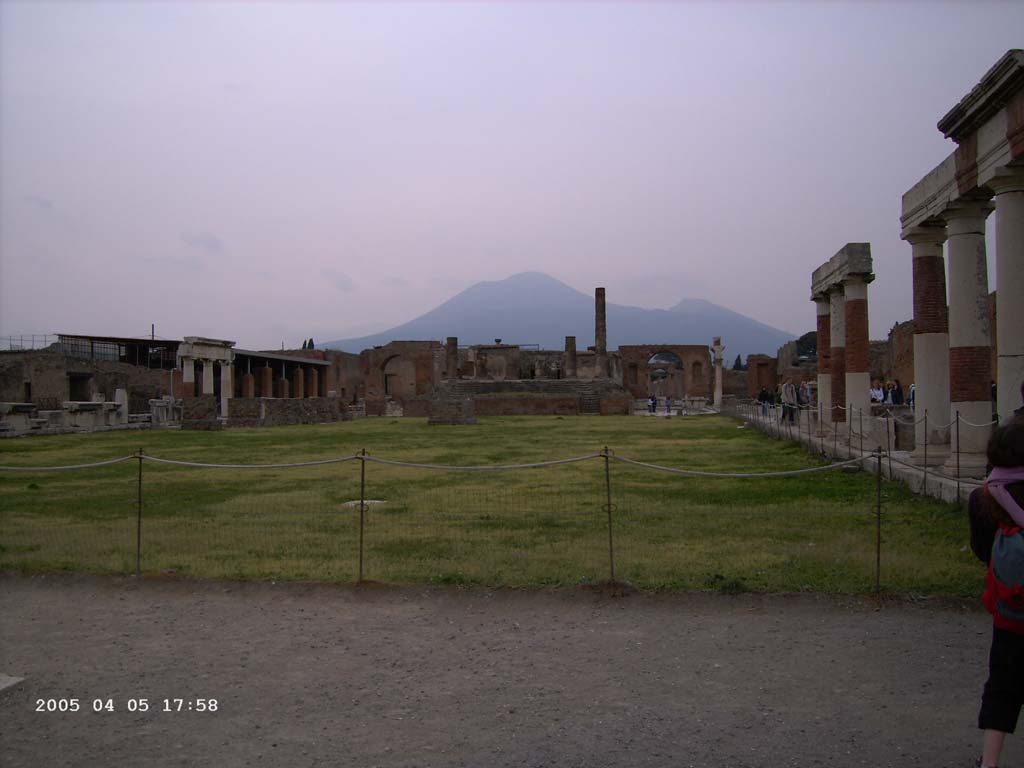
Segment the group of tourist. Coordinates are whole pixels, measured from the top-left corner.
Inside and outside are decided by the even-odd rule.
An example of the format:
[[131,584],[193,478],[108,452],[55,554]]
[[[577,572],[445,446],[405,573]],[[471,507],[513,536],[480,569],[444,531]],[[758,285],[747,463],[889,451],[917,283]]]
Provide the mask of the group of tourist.
[[870,392],[871,402],[889,405],[903,405],[905,401],[903,387],[898,379],[888,381],[884,386],[880,380],[876,379],[873,383]]
[[792,423],[795,422],[797,412],[800,408],[811,405],[813,396],[810,382],[802,381],[797,387],[792,378],[786,377],[776,388],[774,394],[765,387],[761,388],[756,399],[761,405],[763,414],[767,415],[770,407],[774,405],[781,405],[782,409],[779,420],[788,420]]

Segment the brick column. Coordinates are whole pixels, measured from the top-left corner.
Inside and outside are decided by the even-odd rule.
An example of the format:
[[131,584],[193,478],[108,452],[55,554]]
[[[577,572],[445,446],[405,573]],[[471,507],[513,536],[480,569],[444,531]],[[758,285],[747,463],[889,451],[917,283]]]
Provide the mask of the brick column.
[[924,463],[924,445],[927,440],[928,465],[943,463],[949,454],[949,429],[945,426],[950,422],[948,322],[945,275],[942,245],[946,238],[945,227],[915,227],[903,237],[912,245],[913,267],[915,420],[921,421],[926,413],[928,417],[927,435],[923,421],[915,427],[915,448],[911,458],[916,463]]
[[293,375],[292,386],[292,392],[294,393],[294,397],[300,399],[305,396],[305,373],[303,368],[299,365],[296,369]]
[[577,363],[576,336],[565,336],[564,361],[563,365],[564,371],[565,378],[576,378],[578,374]]
[[984,477],[987,462],[986,449],[991,427],[975,427],[970,424],[988,424],[991,420],[991,336],[989,320],[985,220],[994,207],[988,200],[956,205],[945,213],[948,239],[947,246],[949,277],[949,379],[952,415],[959,412],[961,423],[951,431],[951,451],[944,470],[951,475],[957,472],[957,432],[959,432],[959,467],[962,476]]
[[319,373],[317,368],[312,368],[309,372],[306,378],[306,396],[310,398],[319,397]]
[[715,375],[714,396],[714,407],[720,409],[722,404],[723,388],[723,355],[725,347],[721,343],[720,337],[714,337],[712,347],[714,354],[713,362]]
[[843,280],[845,303],[845,397],[852,410],[847,416],[851,429],[860,427],[862,412],[864,420],[870,418],[870,386],[869,335],[867,283],[862,275],[852,275]]
[[228,404],[233,392],[232,369],[232,363],[223,360],[220,364],[221,392],[220,395],[220,415],[226,418],[228,415]]
[[817,316],[817,348],[818,364],[817,387],[817,401],[820,407],[820,417],[818,427],[819,437],[827,432],[825,425],[831,422],[831,321],[830,317],[831,311],[828,294],[814,297]]
[[831,401],[829,405],[830,411],[830,421],[834,423],[846,423],[847,417],[845,362],[845,345],[846,341],[845,322],[846,318],[845,305],[845,295],[841,286],[834,286],[829,294],[830,306],[830,378]]
[[455,379],[459,378],[458,361],[458,337],[447,337],[446,346],[446,370],[445,375],[447,379]]
[[195,397],[195,360],[190,357],[181,357],[182,375],[182,390],[175,396],[184,397]]
[[1021,407],[1021,388],[1024,381],[1024,278],[1024,169],[1007,169],[1001,170],[988,184],[995,192],[996,226],[996,337],[997,359],[998,413],[1001,423],[1009,420],[1016,409]]
[[274,381],[272,368],[268,365],[260,368],[260,397],[274,397],[273,386]]
[[597,287],[595,293],[595,378],[608,378],[608,371],[606,328],[606,312],[605,287]]
[[251,373],[247,373],[242,376],[241,387],[242,385],[242,398],[255,398],[255,376]]
[[203,369],[202,392],[203,395],[213,395],[215,390],[214,387],[214,372],[213,368],[214,362],[208,359],[203,359]]

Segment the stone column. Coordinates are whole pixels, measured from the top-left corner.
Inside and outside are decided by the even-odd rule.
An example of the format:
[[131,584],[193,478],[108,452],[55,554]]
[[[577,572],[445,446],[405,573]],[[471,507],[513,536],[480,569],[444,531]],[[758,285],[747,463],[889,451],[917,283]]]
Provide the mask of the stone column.
[[987,463],[986,450],[990,427],[975,427],[970,424],[987,425],[991,420],[991,337],[988,302],[988,284],[985,233],[985,220],[994,207],[988,200],[956,205],[944,214],[947,227],[947,249],[949,276],[949,380],[952,415],[960,414],[959,430],[955,425],[951,432],[951,451],[944,468],[948,474],[957,472],[957,447],[961,476],[984,477]]
[[190,357],[181,357],[182,375],[182,389],[178,396],[185,397],[195,397],[195,360]]
[[255,376],[251,373],[247,373],[243,375],[241,384],[242,386],[242,398],[255,398]]
[[[949,451],[949,429],[946,425],[950,422],[948,319],[946,300],[945,270],[942,249],[946,236],[944,227],[915,227],[904,238],[912,245],[913,265],[915,420],[920,421],[915,428],[915,448],[911,459],[916,463],[924,463],[924,446],[927,440],[928,464],[940,464],[947,458]],[[923,419],[927,412],[927,435]]]
[[1024,168],[1004,168],[988,184],[995,192],[996,228],[996,297],[997,399],[997,409],[1000,421],[1005,423],[1022,404],[1021,386],[1024,381],[1024,278]]
[[317,368],[312,368],[309,372],[306,381],[306,396],[310,398],[319,397],[319,373]]
[[845,307],[845,296],[842,286],[834,286],[830,292],[830,386],[831,400],[829,404],[830,414],[829,420],[834,423],[845,423],[847,418],[845,363],[845,347],[846,339],[845,322],[846,318]]
[[229,361],[221,361],[220,366],[221,389],[220,400],[220,415],[226,418],[228,415],[228,402],[233,394],[232,365]]
[[819,437],[827,432],[825,425],[831,423],[831,314],[830,301],[827,294],[814,297],[817,315],[817,353],[818,357],[817,400],[820,407],[820,415],[818,427]]
[[458,337],[447,337],[446,346],[446,378],[451,379],[459,379],[458,360]]
[[720,409],[722,404],[723,390],[723,355],[725,347],[721,343],[721,337],[714,337],[712,347],[714,354],[713,358],[715,378],[713,404],[716,409]]
[[268,364],[260,369],[260,397],[274,397],[273,386],[273,373],[272,369]]
[[861,421],[870,419],[870,387],[869,332],[867,290],[867,283],[862,275],[851,275],[843,280],[843,288],[845,303],[845,398],[852,409],[846,416],[851,430],[860,428]]
[[302,399],[305,395],[305,373],[303,368],[300,366],[296,368],[293,376],[292,385],[292,389],[295,398]]
[[595,293],[595,378],[608,378],[608,370],[606,328],[606,318],[605,287],[597,287]]
[[203,369],[202,392],[203,395],[213,395],[215,390],[214,387],[214,371],[213,369],[214,361],[209,359],[203,359]]
[[576,336],[565,336],[564,358],[564,362],[563,366],[566,378],[576,378],[578,374],[577,369],[577,361],[576,340]]

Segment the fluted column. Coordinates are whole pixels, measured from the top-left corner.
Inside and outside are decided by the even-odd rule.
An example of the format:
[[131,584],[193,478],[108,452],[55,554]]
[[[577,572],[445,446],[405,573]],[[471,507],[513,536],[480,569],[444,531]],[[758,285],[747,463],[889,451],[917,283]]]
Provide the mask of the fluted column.
[[841,286],[834,286],[829,294],[830,308],[830,404],[830,421],[834,423],[845,423],[847,418],[845,363],[845,346],[846,342],[845,321],[845,295]]
[[984,477],[987,462],[986,448],[991,429],[988,425],[991,420],[991,334],[989,318],[985,220],[994,207],[988,200],[959,204],[946,212],[949,289],[948,325],[949,331],[949,382],[952,414],[959,413],[960,423],[951,430],[951,452],[944,468],[951,474],[959,469],[962,476]]
[[227,361],[221,361],[220,366],[221,391],[220,394],[220,415],[226,418],[228,415],[228,405],[233,392],[232,371],[232,364]]
[[[912,460],[918,463],[924,463],[926,441],[928,464],[942,463],[949,454],[949,429],[946,425],[950,422],[948,317],[947,313],[945,272],[942,249],[946,236],[944,227],[915,227],[903,237],[912,245],[913,267],[915,419],[919,422],[915,429],[916,440]],[[927,424],[922,420],[927,413]]]
[[577,361],[576,336],[565,336],[564,358],[564,362],[563,366],[566,378],[577,378]]
[[996,296],[997,398],[997,408],[1000,421],[1005,422],[1012,417],[1014,411],[1022,406],[1022,383],[1024,379],[1024,283],[1024,168],[1002,169],[988,184],[995,191],[996,229]]
[[818,430],[819,436],[826,432],[825,425],[831,422],[831,307],[829,296],[825,295],[814,297],[817,316],[817,346],[818,364],[817,387],[817,400],[820,407]]
[[848,415],[849,424],[860,426],[862,413],[864,418],[870,417],[870,377],[868,303],[867,294],[867,282],[862,275],[851,275],[843,280],[843,287],[845,302],[845,399],[852,410]]

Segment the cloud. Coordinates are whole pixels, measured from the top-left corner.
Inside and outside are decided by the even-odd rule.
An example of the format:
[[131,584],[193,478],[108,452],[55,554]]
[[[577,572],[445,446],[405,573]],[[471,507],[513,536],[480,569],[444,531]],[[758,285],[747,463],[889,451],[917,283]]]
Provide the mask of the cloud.
[[208,255],[219,255],[225,253],[225,243],[213,233],[206,231],[192,233],[182,233],[180,237],[182,242],[192,248],[203,252]]
[[400,276],[391,276],[380,281],[381,286],[398,288],[407,287],[409,284],[408,280]]
[[345,293],[350,292],[354,290],[356,286],[352,279],[346,274],[338,270],[331,268],[325,267],[321,269],[321,274],[337,291]]

